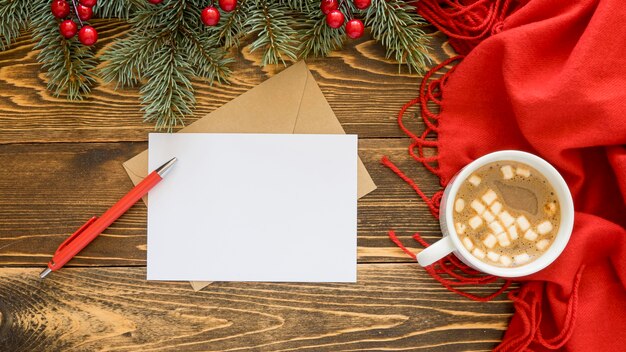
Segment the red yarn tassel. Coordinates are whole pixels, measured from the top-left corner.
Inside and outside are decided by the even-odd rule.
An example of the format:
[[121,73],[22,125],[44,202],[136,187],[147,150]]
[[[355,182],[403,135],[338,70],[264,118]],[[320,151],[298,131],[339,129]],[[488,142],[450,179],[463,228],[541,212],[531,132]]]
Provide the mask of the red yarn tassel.
[[567,308],[561,331],[555,336],[551,338],[544,338],[540,326],[542,318],[543,302],[541,295],[537,295],[531,290],[529,284],[524,285],[522,288],[509,292],[509,297],[514,303],[517,315],[521,319],[523,328],[521,333],[517,336],[499,345],[493,350],[498,352],[519,351],[525,351],[534,343],[551,350],[556,350],[562,348],[572,336],[578,312],[578,295],[581,278],[585,269],[585,265],[581,265],[574,279],[572,292],[568,301]]
[[[403,106],[398,115],[398,123],[401,129],[412,141],[408,151],[412,158],[439,177],[441,185],[445,187],[447,180],[443,180],[438,168],[434,163],[438,163],[438,155],[429,156],[425,155],[426,148],[437,149],[438,141],[426,139],[437,136],[439,113],[430,110],[429,103],[440,105],[441,90],[450,74],[454,71],[455,65],[438,78],[433,80],[434,75],[447,66],[461,59],[463,57],[455,57],[444,61],[426,74],[420,86],[420,96],[412,100]],[[484,297],[471,294],[456,288],[462,286],[488,284],[500,279],[497,277],[483,274],[467,266],[451,254],[425,269],[431,276],[449,290],[476,301],[485,301],[490,300],[502,293],[510,286],[511,282],[506,280],[500,288],[494,293]],[[380,162],[390,169],[409,185],[426,204],[434,217],[439,219],[439,212],[443,189],[429,197],[421,190],[417,183],[400,170],[388,157],[384,156]],[[426,125],[425,131],[419,136],[410,131],[403,123],[404,114],[410,107],[420,103],[423,121]],[[393,242],[408,255],[416,260],[416,255],[410,251],[402,244],[393,231],[389,231],[389,238]],[[430,245],[417,233],[412,237],[425,248]]]
[[450,43],[457,53],[465,55],[486,38],[501,31],[504,19],[512,12],[512,0],[420,0],[416,4],[417,12],[450,38]]
[[[511,0],[421,0],[416,3],[417,10],[422,16],[450,38],[450,43],[457,52],[464,55],[468,53],[484,39],[503,30],[503,20],[514,11]],[[444,179],[440,172],[437,164],[439,160],[436,152],[429,156],[425,155],[425,149],[435,149],[439,146],[436,137],[438,132],[439,112],[431,110],[429,104],[441,107],[442,90],[456,66],[453,66],[438,78],[434,79],[434,75],[447,66],[463,58],[461,55],[444,61],[429,71],[424,77],[420,86],[420,95],[403,106],[398,115],[398,124],[401,129],[412,141],[408,150],[410,156],[440,178],[441,187],[445,187],[449,180]],[[578,299],[578,289],[584,268],[583,264],[576,275],[563,324],[562,330],[553,338],[544,338],[540,328],[542,309],[542,296],[534,293],[530,288],[532,284],[528,283],[517,289],[509,292],[508,296],[513,302],[522,324],[521,334],[499,345],[495,351],[526,351],[533,342],[547,349],[559,349],[565,345],[572,335],[577,315]],[[466,265],[452,254],[425,268],[431,276],[449,290],[463,296],[476,301],[488,301],[505,292],[510,286],[512,281],[506,279],[498,290],[488,296],[477,296],[461,290],[457,287],[492,283],[500,278],[483,274]],[[442,189],[429,198],[418,185],[385,156],[380,161],[406,182],[427,205],[432,215],[438,219]],[[422,118],[426,127],[419,136],[407,129],[403,122],[405,111],[420,102]],[[416,254],[407,249],[398,238],[394,231],[389,231],[389,239],[412,258],[416,260]],[[430,245],[416,232],[412,237],[425,248]]]

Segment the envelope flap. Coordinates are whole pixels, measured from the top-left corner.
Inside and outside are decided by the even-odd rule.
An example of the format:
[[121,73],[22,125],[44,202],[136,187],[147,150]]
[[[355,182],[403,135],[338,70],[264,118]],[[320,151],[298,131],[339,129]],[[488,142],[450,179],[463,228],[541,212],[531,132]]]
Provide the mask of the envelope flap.
[[303,62],[299,62],[286,69],[217,109],[207,116],[180,130],[179,132],[231,133],[293,133],[294,128],[305,86],[308,70]]
[[296,123],[293,133],[310,134],[344,134],[345,132],[310,71],[306,68],[306,80],[304,84],[304,88],[303,95],[301,100]]
[[[345,133],[340,123],[331,108],[313,76],[307,67],[307,77],[295,127],[293,133],[312,134],[343,134]],[[376,186],[360,158],[359,157],[357,166],[358,180],[358,196],[359,198],[375,190]]]
[[[196,121],[177,132],[232,133],[293,133],[309,72],[304,62],[301,61],[295,64],[225,104],[208,115]],[[122,163],[134,184],[139,182],[148,174],[148,153],[145,151]]]

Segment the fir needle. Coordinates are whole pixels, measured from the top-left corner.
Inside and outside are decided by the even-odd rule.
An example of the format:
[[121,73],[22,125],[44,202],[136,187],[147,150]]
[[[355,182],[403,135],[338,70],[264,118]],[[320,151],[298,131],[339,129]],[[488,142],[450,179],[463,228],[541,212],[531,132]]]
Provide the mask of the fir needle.
[[76,0],[72,0],[74,10],[76,14],[78,20],[81,26],[82,27],[83,27],[83,23],[80,17],[77,9],[77,5]]

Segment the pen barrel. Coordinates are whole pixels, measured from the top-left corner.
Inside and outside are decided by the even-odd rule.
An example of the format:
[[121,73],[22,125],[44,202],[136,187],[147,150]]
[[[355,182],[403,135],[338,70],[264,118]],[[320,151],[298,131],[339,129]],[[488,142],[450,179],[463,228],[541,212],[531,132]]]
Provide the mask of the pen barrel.
[[53,256],[52,260],[49,265],[52,270],[56,270],[62,267],[116,220],[145,195],[147,192],[163,179],[156,171],[151,173],[116,203],[98,218],[89,226],[75,239],[69,243]]

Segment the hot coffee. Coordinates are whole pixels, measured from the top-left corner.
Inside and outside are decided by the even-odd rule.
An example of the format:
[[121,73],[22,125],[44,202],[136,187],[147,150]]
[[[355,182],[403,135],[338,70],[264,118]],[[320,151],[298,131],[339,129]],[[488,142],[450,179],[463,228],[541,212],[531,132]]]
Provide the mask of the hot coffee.
[[517,267],[531,262],[548,250],[558,232],[561,217],[559,203],[553,187],[543,175],[535,169],[523,163],[511,161],[498,161],[486,165],[478,169],[464,180],[457,193],[454,203],[453,217],[456,232],[464,246],[473,256],[491,265],[506,267]]

